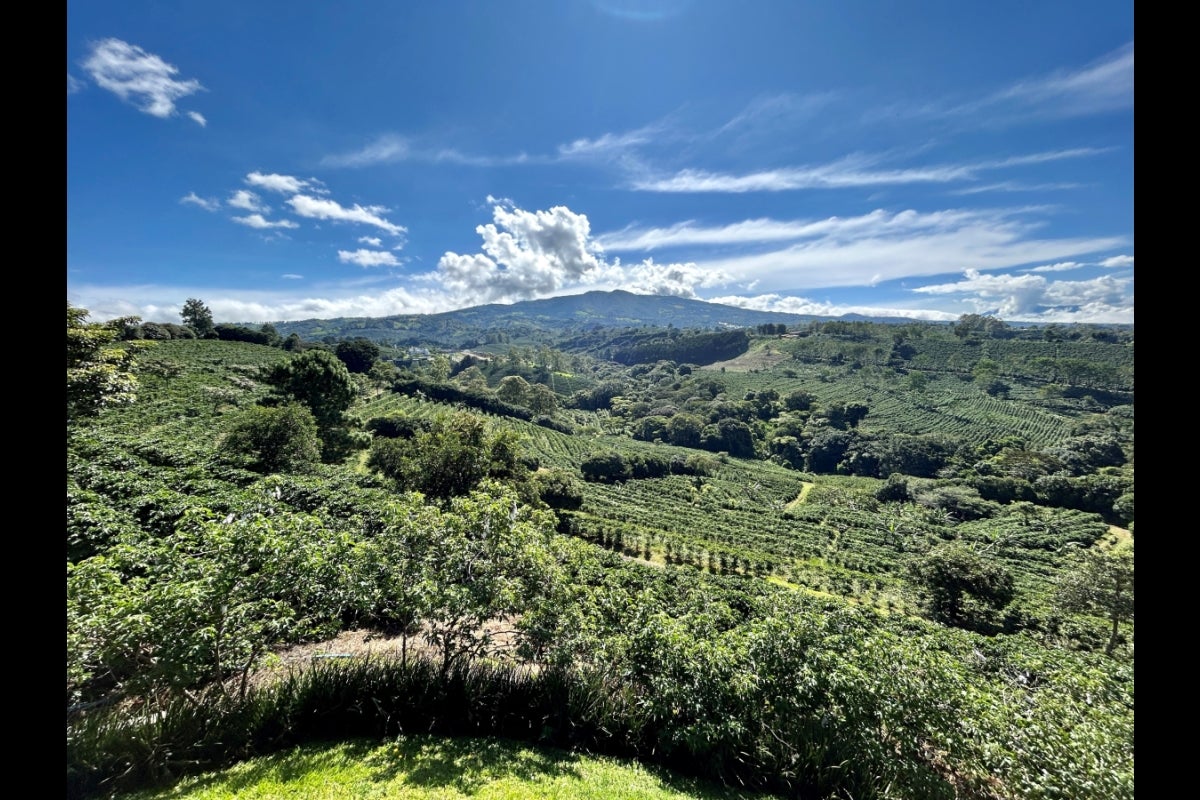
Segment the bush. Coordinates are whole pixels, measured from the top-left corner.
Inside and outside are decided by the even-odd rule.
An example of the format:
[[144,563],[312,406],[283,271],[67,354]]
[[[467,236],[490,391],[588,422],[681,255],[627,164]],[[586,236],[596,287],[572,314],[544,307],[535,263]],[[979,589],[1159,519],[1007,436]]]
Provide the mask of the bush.
[[294,403],[272,408],[257,406],[241,412],[221,446],[222,451],[244,461],[245,466],[259,472],[266,473],[303,471],[320,461],[321,445],[316,421],[306,406]]

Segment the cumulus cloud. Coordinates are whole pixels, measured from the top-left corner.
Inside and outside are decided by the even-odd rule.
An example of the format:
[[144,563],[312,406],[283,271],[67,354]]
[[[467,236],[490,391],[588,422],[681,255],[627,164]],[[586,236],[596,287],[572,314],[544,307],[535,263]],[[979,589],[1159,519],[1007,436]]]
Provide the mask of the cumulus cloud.
[[266,220],[260,213],[254,213],[243,217],[232,217],[233,221],[246,226],[257,229],[294,229],[300,227],[296,223],[286,219],[275,221]]
[[532,212],[496,206],[493,211],[493,223],[477,226],[476,231],[483,239],[483,254],[464,255],[448,252],[443,255],[437,267],[440,280],[450,289],[488,302],[549,295],[603,268],[602,251],[590,238],[590,225],[587,217],[560,205],[545,211]]
[[296,194],[310,186],[310,181],[297,178],[292,176],[276,174],[264,174],[256,171],[248,174],[245,179],[245,183],[270,191],[288,194]]
[[179,202],[183,204],[192,204],[211,212],[218,210],[221,204],[219,200],[199,197],[195,192],[190,192],[189,194],[181,198]]
[[186,115],[202,127],[206,127],[207,121],[205,117],[198,112],[192,111],[188,111]]
[[534,212],[498,205],[493,208],[493,222],[476,228],[483,241],[481,253],[470,254],[444,253],[435,272],[426,277],[443,285],[448,291],[470,303],[505,302],[551,296],[582,288],[620,289],[641,293],[695,298],[697,288],[724,284],[730,277],[721,271],[703,269],[694,264],[659,264],[650,259],[628,265],[605,259],[603,248],[592,238],[588,218],[563,206]]
[[235,191],[231,197],[227,200],[227,204],[232,207],[254,212],[267,212],[271,209],[263,204],[259,196],[255,193],[248,190],[244,190],[240,189]]
[[1039,319],[1069,320],[1087,314],[1098,321],[1114,321],[1119,318],[1126,322],[1132,319],[1133,300],[1130,281],[1107,276],[1085,281],[1049,281],[1044,277],[1029,274],[1019,275],[1006,274],[984,275],[979,270],[967,269],[962,280],[914,288],[914,292],[933,295],[960,295],[968,299],[978,310],[987,310],[1004,319],[1035,321]]
[[1134,257],[1126,255],[1118,255],[1102,260],[1099,265],[1102,267],[1109,268],[1132,267],[1134,264]]
[[295,213],[302,217],[326,220],[349,222],[377,227],[395,236],[400,236],[407,232],[406,228],[391,222],[380,215],[389,210],[382,206],[363,206],[356,204],[349,208],[345,207],[333,200],[297,194],[287,201]]
[[338,258],[343,263],[353,263],[365,267],[388,266],[400,266],[399,260],[389,251],[376,251],[364,249],[360,249],[353,251],[338,250]]
[[167,118],[176,114],[175,101],[204,89],[196,79],[181,80],[176,77],[180,69],[139,47],[115,38],[108,38],[96,44],[82,66],[95,83],[146,113],[161,118]]
[[357,239],[358,243],[363,243],[375,247],[382,247],[382,240],[378,237],[362,236]]

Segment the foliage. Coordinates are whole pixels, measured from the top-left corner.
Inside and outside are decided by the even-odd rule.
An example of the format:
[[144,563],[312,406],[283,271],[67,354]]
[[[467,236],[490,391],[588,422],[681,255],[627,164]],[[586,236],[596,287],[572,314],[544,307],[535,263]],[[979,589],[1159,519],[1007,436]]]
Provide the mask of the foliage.
[[316,422],[322,442],[322,459],[328,462],[340,461],[356,444],[346,435],[344,414],[351,405],[357,393],[357,389],[348,369],[336,356],[325,350],[314,349],[306,351],[286,362],[275,365],[266,372],[265,379],[284,400],[302,403],[307,406]]
[[199,338],[208,338],[216,334],[212,312],[202,301],[196,298],[188,298],[182,307],[181,316],[183,324],[193,329]]
[[346,366],[349,371],[354,374],[368,374],[380,355],[380,349],[378,345],[370,340],[362,337],[356,338],[339,342],[335,349],[335,354]]
[[500,480],[523,480],[525,471],[518,459],[519,437],[512,431],[490,425],[481,417],[467,412],[459,412],[434,418],[426,428],[415,430],[410,438],[376,438],[370,449],[366,465],[391,480],[396,489],[402,491],[418,491],[431,498],[442,500],[468,493],[488,477]]
[[1106,656],[1112,654],[1118,642],[1118,625],[1134,620],[1134,550],[1132,545],[1126,548],[1104,550],[1094,547],[1081,552],[1071,570],[1062,576],[1057,588],[1056,602],[1064,611],[1096,614],[1104,617],[1111,623],[1111,633],[1105,649]]
[[86,322],[88,311],[67,304],[67,423],[85,417],[94,416],[106,407],[125,405],[135,402],[138,383],[134,373],[137,352],[135,344],[116,347],[107,347],[118,335],[111,327]]
[[245,458],[248,468],[265,473],[302,471],[319,462],[321,444],[315,419],[307,407],[295,402],[281,407],[267,408],[255,406],[242,411],[231,427],[221,446],[222,451]]
[[936,548],[912,563],[910,569],[911,575],[925,590],[928,614],[936,620],[952,626],[963,626],[973,622],[974,613],[965,601],[969,598],[994,609],[1001,609],[1013,600],[1015,592],[1012,575],[999,564],[958,543],[950,543]]

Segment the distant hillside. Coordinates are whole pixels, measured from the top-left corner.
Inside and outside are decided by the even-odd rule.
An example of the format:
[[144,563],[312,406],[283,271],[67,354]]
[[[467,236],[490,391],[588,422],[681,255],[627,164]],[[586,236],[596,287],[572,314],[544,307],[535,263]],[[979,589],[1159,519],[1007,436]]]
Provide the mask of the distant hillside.
[[769,323],[797,324],[830,317],[760,311],[684,298],[634,294],[626,291],[591,291],[583,294],[505,304],[490,304],[430,315],[399,315],[377,318],[348,318],[278,322],[275,327],[283,337],[295,332],[306,340],[319,340],[330,336],[338,339],[359,336],[383,343],[401,345],[430,343],[457,346],[479,345],[479,331],[493,331],[513,341],[545,331],[565,332],[600,327],[674,326],[680,328],[746,327]]

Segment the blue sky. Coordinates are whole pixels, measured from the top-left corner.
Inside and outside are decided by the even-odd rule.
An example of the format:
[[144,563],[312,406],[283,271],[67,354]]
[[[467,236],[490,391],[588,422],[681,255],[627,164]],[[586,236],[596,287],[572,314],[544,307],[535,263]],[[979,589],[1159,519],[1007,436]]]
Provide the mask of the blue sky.
[[220,323],[438,312],[473,305],[619,288],[800,313],[890,313],[933,320],[986,312],[1012,321],[1132,323],[1133,319],[1133,3],[1061,2],[594,0],[276,2],[69,1],[67,17],[67,292],[96,321],[132,314],[173,322],[187,297],[204,299]]

